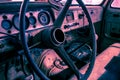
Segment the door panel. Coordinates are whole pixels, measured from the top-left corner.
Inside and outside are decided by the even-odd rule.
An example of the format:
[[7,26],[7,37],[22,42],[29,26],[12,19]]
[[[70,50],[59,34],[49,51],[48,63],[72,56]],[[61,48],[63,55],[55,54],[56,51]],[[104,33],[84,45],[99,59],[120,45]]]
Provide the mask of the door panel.
[[112,0],[111,1],[109,4],[105,13],[104,20],[104,25],[102,31],[102,36],[101,43],[102,41],[101,47],[101,51],[108,47],[110,45],[114,43],[120,42],[120,8],[115,8],[111,7],[111,3],[114,1]]

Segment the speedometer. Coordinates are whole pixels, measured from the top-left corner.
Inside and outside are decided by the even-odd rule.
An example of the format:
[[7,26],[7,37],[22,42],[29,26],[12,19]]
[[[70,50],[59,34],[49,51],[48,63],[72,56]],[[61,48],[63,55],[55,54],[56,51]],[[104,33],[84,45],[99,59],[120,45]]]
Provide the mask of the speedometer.
[[50,22],[50,17],[49,13],[45,11],[41,11],[38,15],[38,19],[40,23],[40,24],[44,25],[48,25]]
[[[14,26],[18,31],[20,29],[19,22],[20,22],[19,19],[19,15],[18,14],[14,16],[12,20]],[[25,15],[25,21],[26,25],[25,23],[25,28],[26,30],[29,26],[29,20]]]

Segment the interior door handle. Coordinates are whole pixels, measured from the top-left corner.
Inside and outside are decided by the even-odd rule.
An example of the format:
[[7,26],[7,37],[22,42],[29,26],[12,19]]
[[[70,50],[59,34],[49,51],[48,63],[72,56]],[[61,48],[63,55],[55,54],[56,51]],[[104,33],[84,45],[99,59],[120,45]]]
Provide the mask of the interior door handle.
[[120,17],[120,15],[118,14],[113,14],[113,17]]

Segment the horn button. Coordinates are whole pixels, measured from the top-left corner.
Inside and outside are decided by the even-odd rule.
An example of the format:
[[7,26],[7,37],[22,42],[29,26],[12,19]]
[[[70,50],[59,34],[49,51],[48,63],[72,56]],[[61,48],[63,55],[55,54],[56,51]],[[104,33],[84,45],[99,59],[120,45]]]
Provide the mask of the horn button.
[[65,39],[65,37],[64,33],[61,29],[57,28],[52,28],[54,29],[46,29],[41,32],[42,33],[41,37],[42,35],[42,40],[44,43],[45,44],[48,46],[58,46],[64,43]]

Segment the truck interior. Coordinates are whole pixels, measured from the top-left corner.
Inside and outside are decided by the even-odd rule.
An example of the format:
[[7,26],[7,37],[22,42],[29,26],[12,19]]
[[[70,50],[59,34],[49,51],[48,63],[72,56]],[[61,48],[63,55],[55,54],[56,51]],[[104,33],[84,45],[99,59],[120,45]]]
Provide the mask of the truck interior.
[[120,80],[120,75],[119,77],[120,71],[120,0],[0,0],[0,80]]

